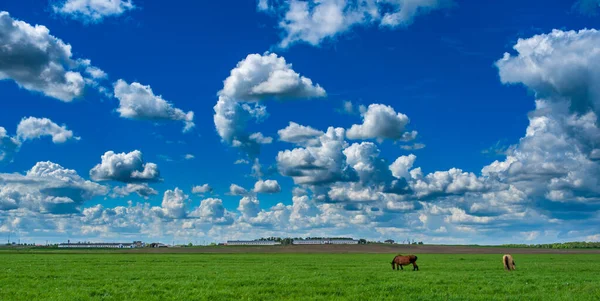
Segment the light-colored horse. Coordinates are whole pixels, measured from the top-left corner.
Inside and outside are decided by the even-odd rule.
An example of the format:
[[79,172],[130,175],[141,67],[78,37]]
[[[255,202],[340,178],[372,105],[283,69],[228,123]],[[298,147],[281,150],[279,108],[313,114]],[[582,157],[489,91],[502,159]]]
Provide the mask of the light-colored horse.
[[509,271],[514,270],[516,269],[516,265],[513,258],[510,254],[506,254],[505,256],[504,254],[502,261],[503,261],[504,269]]

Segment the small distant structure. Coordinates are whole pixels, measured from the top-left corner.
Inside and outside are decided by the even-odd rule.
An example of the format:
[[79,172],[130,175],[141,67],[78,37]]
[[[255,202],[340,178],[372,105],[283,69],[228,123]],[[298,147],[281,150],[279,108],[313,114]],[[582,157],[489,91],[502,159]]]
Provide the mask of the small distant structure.
[[226,244],[226,245],[231,246],[251,245],[268,246],[277,245],[281,245],[281,242],[268,240],[228,240]]
[[67,243],[62,243],[58,245],[58,248],[116,248],[120,249],[127,248],[140,248],[145,246],[144,242],[139,241],[135,241],[131,243],[99,243],[83,242],[71,243],[70,241]]
[[390,239],[386,240],[385,239],[384,243],[389,244],[393,244],[396,242],[394,240]]
[[345,245],[358,244],[360,240],[350,239],[335,239],[326,238],[322,239],[294,239],[291,244],[298,245],[325,245],[329,244],[340,245]]
[[166,248],[169,246],[167,245],[162,243],[154,242],[156,243],[151,243],[150,246],[152,248]]

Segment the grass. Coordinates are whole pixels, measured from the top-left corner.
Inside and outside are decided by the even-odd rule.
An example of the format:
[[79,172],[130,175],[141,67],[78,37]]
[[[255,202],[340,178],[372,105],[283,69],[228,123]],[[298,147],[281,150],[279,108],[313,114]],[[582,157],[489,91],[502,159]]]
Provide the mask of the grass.
[[577,254],[561,255],[514,255],[518,271],[509,273],[502,270],[501,255],[438,255],[418,254],[419,272],[413,272],[411,268],[401,271],[392,271],[390,263],[393,255],[367,254],[129,254],[103,253],[74,254],[34,252],[24,253],[0,252],[0,300],[405,300],[600,300],[600,255]]

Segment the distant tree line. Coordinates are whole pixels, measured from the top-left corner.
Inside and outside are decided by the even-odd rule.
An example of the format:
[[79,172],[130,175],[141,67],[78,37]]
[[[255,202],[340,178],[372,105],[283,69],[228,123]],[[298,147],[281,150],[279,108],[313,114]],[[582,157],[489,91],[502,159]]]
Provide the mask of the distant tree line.
[[581,249],[600,248],[600,242],[566,242],[564,243],[540,244],[508,244],[502,245],[503,247],[518,248],[530,248],[553,249]]

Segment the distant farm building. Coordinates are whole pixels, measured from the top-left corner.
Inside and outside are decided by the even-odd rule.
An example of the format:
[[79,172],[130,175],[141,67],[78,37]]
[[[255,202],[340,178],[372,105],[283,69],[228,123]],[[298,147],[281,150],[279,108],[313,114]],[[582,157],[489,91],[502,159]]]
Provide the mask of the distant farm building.
[[235,240],[231,241],[227,241],[226,245],[232,246],[245,245],[256,245],[263,246],[280,245],[281,243],[276,241],[264,240],[253,240],[249,241],[239,240]]
[[120,248],[118,249],[125,248],[138,248],[146,246],[143,242],[139,241],[135,241],[132,243],[91,243],[87,242],[67,243],[62,243],[57,246],[60,248]]
[[393,240],[390,239],[383,241],[387,244],[393,244],[396,242]]
[[292,241],[292,244],[297,245],[319,245],[330,244],[339,245],[358,244],[360,240],[348,239],[306,239],[298,240],[296,239]]

